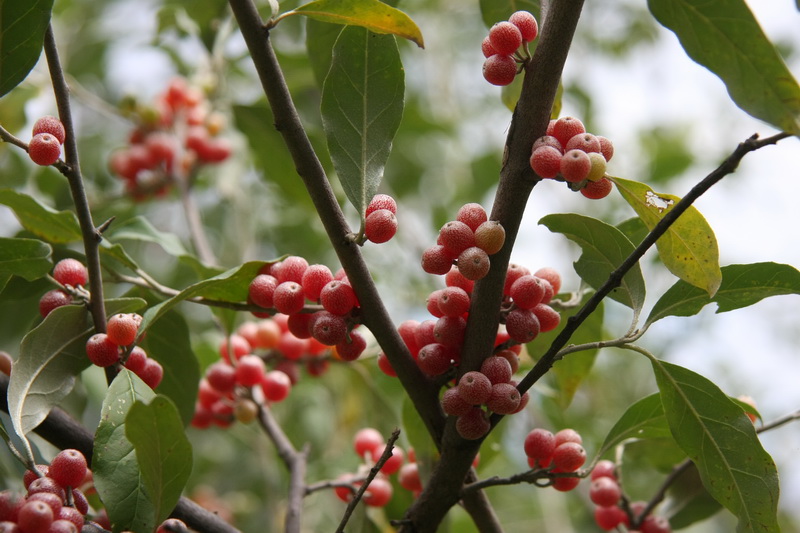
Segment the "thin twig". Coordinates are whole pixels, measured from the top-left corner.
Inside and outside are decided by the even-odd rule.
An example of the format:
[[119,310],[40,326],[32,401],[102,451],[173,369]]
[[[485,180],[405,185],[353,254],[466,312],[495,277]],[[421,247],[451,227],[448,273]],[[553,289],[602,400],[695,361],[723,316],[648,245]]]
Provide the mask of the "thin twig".
[[349,503],[338,527],[335,533],[344,533],[344,529],[356,507],[363,497],[370,484],[375,477],[386,462],[392,455],[394,445],[400,434],[400,429],[396,428],[390,436],[387,442],[382,454],[373,466]]
[[[68,87],[61,64],[52,25],[49,24],[45,34],[44,48],[60,120],[64,126],[65,132],[64,152],[65,166],[59,168],[68,181],[83,239],[84,251],[86,257],[91,297],[89,306],[96,332],[105,332],[106,320],[99,249],[99,244],[102,238],[95,228],[85,190],[80,167],[76,135],[73,121]],[[113,365],[106,368],[106,377],[109,385],[116,375],[116,369]]]

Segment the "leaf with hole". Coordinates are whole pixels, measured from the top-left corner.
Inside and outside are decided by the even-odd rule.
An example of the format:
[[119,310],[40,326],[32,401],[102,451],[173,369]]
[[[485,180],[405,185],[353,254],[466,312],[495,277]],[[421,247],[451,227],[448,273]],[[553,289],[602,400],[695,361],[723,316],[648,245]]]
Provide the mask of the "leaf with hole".
[[317,0],[299,7],[287,14],[299,14],[325,22],[361,27],[378,34],[391,34],[408,39],[415,43],[420,47],[424,48],[423,36],[415,22],[406,14],[401,11],[378,0]]
[[647,320],[648,324],[669,316],[691,316],[697,314],[702,308],[711,303],[717,303],[717,314],[753,305],[765,298],[780,295],[800,294],[800,271],[789,265],[768,262],[748,264],[722,266],[722,282],[718,291],[712,298],[706,292],[681,280],[675,283],[656,303]]
[[765,34],[744,0],[709,0],[702,2],[683,0],[648,0],[649,9],[658,21],[676,34],[688,56],[715,74],[724,82],[731,98],[742,110],[784,131],[800,135],[800,87],[774,45]]
[[385,164],[389,156],[393,139],[401,121],[404,105],[404,73],[394,36],[374,34],[360,27],[353,26],[343,29],[334,47],[332,64],[324,84],[321,105],[323,124],[332,161],[347,197],[363,219],[367,204],[376,193],[383,176]]
[[678,444],[696,465],[703,483],[711,495],[739,519],[737,532],[756,532],[779,531],[777,520],[777,507],[779,496],[779,483],[775,463],[762,446],[752,423],[742,409],[709,380],[683,367],[651,358],[651,362],[661,396],[664,412],[672,434]]
[[[660,258],[669,271],[679,278],[693,285],[703,289],[711,296],[715,294],[721,282],[722,275],[720,270],[718,245],[714,232],[703,216],[694,206],[690,206],[667,230],[656,242]],[[680,198],[671,195],[656,193],[648,186],[640,182],[611,177],[618,191],[639,216],[650,231],[669,213]]]
[[148,403],[157,395],[137,376],[124,368],[109,386],[101,408],[100,419],[95,435],[91,469],[93,473],[94,483],[100,497],[116,530],[129,530],[135,533],[151,533],[157,525],[155,521],[155,509],[145,489],[133,445],[126,437],[125,419],[136,401]]
[[167,518],[178,502],[192,469],[192,448],[184,432],[184,428],[177,409],[168,397],[158,395],[147,404],[137,400],[131,407],[125,419],[125,434],[135,450],[143,485],[148,497],[154,508],[154,521],[157,525]]

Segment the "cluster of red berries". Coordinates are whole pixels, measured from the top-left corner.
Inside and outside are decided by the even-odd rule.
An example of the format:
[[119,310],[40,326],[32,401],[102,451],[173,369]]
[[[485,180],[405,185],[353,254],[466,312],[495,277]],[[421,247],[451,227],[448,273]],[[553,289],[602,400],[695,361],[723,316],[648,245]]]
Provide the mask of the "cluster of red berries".
[[84,456],[79,450],[67,449],[58,453],[49,465],[36,465],[34,470],[27,470],[22,479],[27,492],[26,496],[22,497],[9,491],[0,492],[0,531],[27,533],[75,533],[80,532],[86,521],[85,517],[89,512],[89,504],[84,491],[93,490],[92,476]]
[[585,126],[579,119],[572,117],[562,117],[550,121],[545,135],[534,142],[530,159],[531,168],[541,178],[562,180],[567,182],[570,188],[591,199],[602,199],[610,193],[613,183],[605,176],[607,163],[612,158],[614,151],[613,145],[609,139],[586,132]]
[[[389,476],[398,472],[400,485],[415,492],[421,491],[422,486],[417,469],[415,480],[412,471],[402,468],[410,464],[417,464],[409,456],[410,463],[404,464],[405,455],[402,449],[395,445],[392,450],[391,455],[368,486],[362,499],[367,506],[382,507],[389,503],[393,494],[393,489]],[[384,453],[386,445],[386,441],[378,430],[373,428],[363,428],[354,435],[353,447],[356,453],[365,460],[358,472],[343,474],[336,479],[339,483],[334,489],[338,498],[345,502],[349,502],[366,477],[367,473]]]
[[[52,276],[58,283],[66,288],[75,288],[85,286],[88,282],[88,271],[84,265],[78,260],[71,258],[67,258],[58,262],[53,269]],[[72,297],[68,291],[63,289],[55,289],[45,293],[40,299],[39,304],[39,310],[42,317],[46,317],[53,309],[72,303]]]
[[32,131],[32,138],[28,146],[28,154],[32,161],[38,165],[47,166],[54,164],[59,158],[61,154],[61,146],[65,140],[65,128],[58,118],[51,116],[45,116],[35,121]]
[[384,243],[391,239],[396,233],[398,224],[396,216],[397,206],[396,202],[391,196],[384,194],[377,194],[371,200],[367,207],[365,212],[364,235],[370,241],[376,243]]
[[486,59],[483,65],[483,75],[488,82],[494,85],[503,86],[512,83],[518,71],[517,63],[524,60],[517,51],[524,45],[525,56],[529,57],[527,44],[535,40],[538,34],[538,24],[535,18],[529,11],[517,11],[510,16],[508,20],[494,24],[490,30],[488,36],[482,41],[482,51]]
[[135,109],[133,114],[137,124],[129,137],[129,146],[115,151],[110,158],[110,167],[113,173],[122,178],[128,191],[137,199],[145,198],[151,194],[164,194],[176,179],[186,179],[190,172],[199,165],[219,163],[231,156],[232,146],[226,138],[218,136],[224,127],[225,119],[220,113],[211,111],[211,106],[200,89],[189,85],[184,78],[175,78],[157,99],[154,106]]
[[561,287],[561,278],[559,273],[552,268],[544,267],[531,274],[530,270],[523,266],[516,264],[511,264],[508,268],[504,286],[503,299],[500,316],[511,339],[519,343],[527,343],[532,341],[541,333],[550,331],[556,328],[560,322],[560,315],[550,304],[553,298],[559,291]]
[[505,241],[505,230],[499,222],[488,220],[488,215],[481,205],[476,203],[468,203],[461,207],[456,216],[456,220],[450,221],[443,225],[439,232],[436,245],[431,246],[423,252],[421,264],[425,272],[437,275],[447,275],[454,263],[463,277],[472,281],[481,279],[488,273],[490,266],[489,256],[499,252]]
[[646,507],[646,502],[639,501],[630,503],[627,512],[620,506],[623,499],[622,491],[616,473],[616,465],[610,460],[601,460],[594,467],[591,474],[591,483],[589,491],[590,500],[595,504],[594,516],[597,524],[602,530],[609,531],[616,530],[621,524],[630,529],[631,517],[638,518],[640,522],[638,531],[642,533],[671,533],[671,528],[666,517],[649,514],[643,519],[640,518]]
[[[534,469],[547,469],[551,474],[568,473],[575,473],[586,462],[586,453],[582,445],[582,438],[574,429],[563,429],[554,434],[544,428],[534,428],[526,437],[524,443],[524,450],[528,458],[528,465]],[[580,477],[574,476],[554,476],[552,480],[552,486],[557,490],[564,492],[574,489],[580,483]]]
[[248,423],[257,416],[260,402],[280,402],[287,397],[292,387],[300,379],[299,368],[302,364],[311,376],[321,376],[329,367],[331,359],[349,360],[355,350],[360,354],[367,341],[355,331],[350,332],[352,343],[340,351],[311,337],[307,328],[296,333],[291,330],[301,323],[282,313],[274,317],[248,321],[241,324],[235,333],[221,342],[219,348],[221,359],[208,367],[200,383],[192,426],[199,428],[207,428],[212,424],[222,427],[228,427],[235,421]]
[[[320,264],[309,265],[305,259],[299,256],[289,256],[283,260],[266,267],[254,278],[249,287],[248,299],[250,303],[262,308],[265,312],[255,312],[256,316],[265,317],[276,311],[289,317],[287,323],[290,332],[300,339],[312,338],[326,346],[334,346],[340,358],[349,361],[357,359],[366,347],[366,341],[362,335],[352,329],[358,325],[359,306],[356,294],[342,269],[334,275],[327,266]],[[307,301],[322,307],[319,311],[307,308]]]
[[163,377],[163,367],[155,360],[147,356],[146,351],[139,346],[134,345],[139,327],[142,321],[142,316],[135,313],[118,313],[110,317],[107,322],[106,333],[98,333],[89,338],[86,345],[87,356],[94,365],[104,368],[119,363],[142,379],[147,385],[154,389],[159,385]]

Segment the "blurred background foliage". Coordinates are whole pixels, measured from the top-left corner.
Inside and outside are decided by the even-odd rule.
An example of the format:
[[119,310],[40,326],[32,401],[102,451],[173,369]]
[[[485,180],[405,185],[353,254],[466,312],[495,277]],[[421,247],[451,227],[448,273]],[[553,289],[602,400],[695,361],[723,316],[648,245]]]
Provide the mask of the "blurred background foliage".
[[[338,269],[338,264],[273,122],[250,61],[224,0],[177,1],[56,0],[54,14],[55,32],[72,86],[82,166],[96,223],[115,215],[119,223],[141,214],[160,230],[175,233],[191,246],[177,192],[145,203],[132,201],[108,168],[109,154],[125,144],[133,125],[121,111],[133,101],[148,104],[177,75],[201,87],[229,122],[224,134],[236,145],[235,157],[222,165],[204,168],[194,192],[221,267],[293,254]],[[442,284],[418,269],[420,255],[462,203],[477,201],[490,208],[510,116],[498,90],[482,80],[480,43],[487,31],[477,0],[402,0],[397,4],[420,25],[427,45],[424,51],[403,40],[399,44],[406,71],[406,108],[380,190],[398,199],[400,230],[391,243],[363,250],[395,321],[428,319],[423,304],[428,293]],[[653,20],[642,1],[587,2],[563,81],[563,113],[581,117],[589,131],[612,137],[618,148],[609,172],[647,182],[659,190],[675,191],[689,173],[696,180],[740,140],[739,130],[725,128],[731,119],[721,117],[713,141],[696,122],[671,120],[659,111],[641,121],[605,112],[602,92],[632,90],[626,68],[668,36]],[[374,348],[356,364],[334,365],[322,378],[304,375],[287,400],[274,408],[295,446],[310,443],[309,482],[333,478],[358,466],[350,441],[356,429],[373,425],[386,435],[403,422],[403,393],[398,383],[376,370]],[[509,475],[526,468],[521,442],[531,427],[578,429],[591,456],[626,406],[655,390],[648,362],[630,355],[602,352],[595,363],[595,370],[566,409],[552,379],[538,384],[526,413],[506,419],[481,452],[480,475]],[[238,424],[228,429],[188,430],[195,449],[195,466],[187,493],[206,505],[215,506],[245,532],[280,530],[287,478],[271,444],[256,427]],[[570,495],[524,485],[491,489],[488,493],[508,531],[594,532],[586,485]],[[322,72],[319,61],[308,61],[305,19],[290,16],[271,33],[299,112],[353,226],[358,216],[346,203],[326,152],[319,111]],[[0,143],[0,185],[28,193],[58,210],[71,209],[66,181],[54,169],[34,167],[22,151]],[[21,337],[38,321],[37,301],[48,284],[12,279],[0,293],[0,348],[16,355]],[[0,124],[24,138],[35,117],[56,112],[43,59],[26,81],[0,101]],[[550,212],[583,212],[617,224],[633,215],[616,196],[594,204],[549,182],[536,187],[531,204],[533,221]],[[632,499],[648,499],[671,467],[671,450],[650,443],[628,447],[623,482]],[[579,288],[570,264],[578,254],[566,241],[543,230],[534,239],[523,230],[513,259],[534,270],[546,265],[560,268],[568,290]],[[197,281],[197,275],[154,244],[125,244],[137,261],[160,282],[179,289]],[[211,312],[182,304],[179,309],[190,323],[192,348],[204,367],[214,360],[223,333]],[[102,374],[90,368],[65,405],[91,428],[96,424],[104,387]],[[327,490],[306,498],[304,524],[307,531],[331,531],[340,519],[344,506]],[[388,531],[387,517],[398,518],[412,497],[397,485],[394,499],[385,511],[371,509],[354,522],[352,531]],[[630,317],[613,302],[606,309],[606,338],[623,333]],[[690,529],[699,533],[732,531],[731,517],[721,515]],[[617,72],[618,87],[599,87],[590,73],[594,67]],[[454,508],[445,530],[467,532],[473,528],[464,512]],[[20,470],[6,453],[1,462],[7,486],[17,487]],[[9,210],[0,209],[2,235],[24,235]],[[785,501],[784,531],[800,529],[797,512]],[[645,273],[664,288],[673,282],[654,264]],[[55,247],[53,260],[81,254],[77,247]],[[795,58],[795,41],[778,42],[787,58]],[[108,283],[109,297],[126,292],[130,287]],[[623,139],[613,137],[625,120],[631,121]],[[335,32],[323,23],[313,23],[310,31]],[[506,10],[528,2],[496,2]],[[400,446],[408,448],[408,434],[401,435]],[[53,455],[45,443],[40,443],[44,456]],[[282,12],[299,3],[285,0]],[[660,339],[668,349],[671,336]],[[268,2],[259,3],[268,15]]]

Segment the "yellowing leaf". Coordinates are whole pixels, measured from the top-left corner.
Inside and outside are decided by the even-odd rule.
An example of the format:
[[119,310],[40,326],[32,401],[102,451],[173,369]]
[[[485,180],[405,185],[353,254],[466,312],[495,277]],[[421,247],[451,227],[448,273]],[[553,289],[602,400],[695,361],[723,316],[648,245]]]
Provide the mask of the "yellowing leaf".
[[424,49],[423,37],[420,30],[414,21],[407,15],[401,11],[377,0],[317,0],[301,6],[286,14],[300,14],[320,21],[338,24],[362,26],[375,33],[386,34],[393,34],[410,40]]

